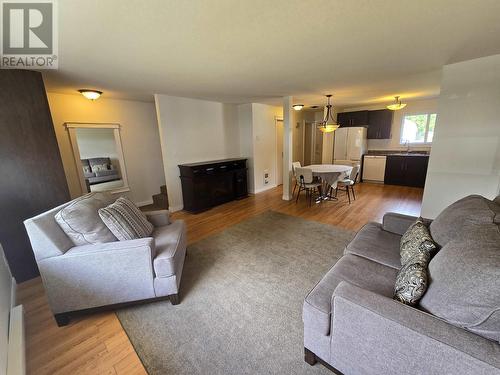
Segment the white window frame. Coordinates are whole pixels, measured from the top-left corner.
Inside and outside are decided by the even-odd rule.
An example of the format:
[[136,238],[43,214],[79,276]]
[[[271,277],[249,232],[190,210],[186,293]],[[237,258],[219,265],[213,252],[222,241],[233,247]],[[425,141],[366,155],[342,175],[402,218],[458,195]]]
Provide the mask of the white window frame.
[[403,133],[405,118],[411,116],[423,115],[427,115],[426,127],[424,137],[424,142],[410,142],[410,145],[416,145],[414,146],[423,145],[423,146],[428,145],[428,146],[432,145],[432,140],[431,142],[427,142],[427,138],[428,136],[430,119],[431,115],[435,114],[436,116],[436,123],[437,121],[437,112],[418,112],[414,113],[407,113],[402,116],[401,124],[400,129],[399,144],[404,146],[407,142],[403,141],[401,136]]

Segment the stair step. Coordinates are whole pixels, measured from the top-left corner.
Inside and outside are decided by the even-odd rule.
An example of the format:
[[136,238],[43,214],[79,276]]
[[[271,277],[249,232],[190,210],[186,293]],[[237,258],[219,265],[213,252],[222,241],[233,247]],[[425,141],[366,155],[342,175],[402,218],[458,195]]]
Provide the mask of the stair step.
[[167,189],[166,185],[162,185],[160,188],[161,193],[165,195],[167,195]]
[[168,197],[164,194],[157,194],[152,196],[154,206],[164,209],[168,209]]

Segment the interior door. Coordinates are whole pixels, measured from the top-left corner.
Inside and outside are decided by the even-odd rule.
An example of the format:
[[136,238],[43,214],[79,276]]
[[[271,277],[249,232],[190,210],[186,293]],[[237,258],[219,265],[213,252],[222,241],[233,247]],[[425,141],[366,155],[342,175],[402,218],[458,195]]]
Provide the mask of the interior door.
[[314,135],[314,150],[313,163],[316,164],[322,164],[323,150],[323,133],[314,126],[313,127],[315,132]]
[[276,181],[277,185],[283,184],[283,120],[276,120],[276,159],[277,163],[276,170]]
[[310,165],[312,164],[313,156],[313,124],[309,122],[305,123],[304,145],[304,165]]

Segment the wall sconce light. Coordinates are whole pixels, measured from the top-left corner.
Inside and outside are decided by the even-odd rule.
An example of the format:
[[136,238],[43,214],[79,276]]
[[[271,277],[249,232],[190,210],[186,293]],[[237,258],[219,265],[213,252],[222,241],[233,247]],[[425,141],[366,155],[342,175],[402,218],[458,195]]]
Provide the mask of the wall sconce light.
[[101,96],[102,92],[97,90],[87,89],[81,89],[77,91],[79,92],[86,98],[90,100],[96,100]]

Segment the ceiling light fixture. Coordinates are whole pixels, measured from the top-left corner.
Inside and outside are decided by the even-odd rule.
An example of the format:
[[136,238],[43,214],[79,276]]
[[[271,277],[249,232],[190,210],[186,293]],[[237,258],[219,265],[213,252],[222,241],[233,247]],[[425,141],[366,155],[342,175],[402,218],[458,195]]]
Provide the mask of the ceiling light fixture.
[[387,106],[387,108],[394,111],[399,110],[403,108],[407,105],[406,103],[402,103],[400,99],[400,96],[395,96],[395,103]]
[[77,91],[79,92],[86,98],[90,100],[95,100],[99,98],[101,96],[102,92],[97,90],[87,89],[81,89]]
[[329,133],[335,131],[339,126],[333,117],[333,106],[330,102],[331,94],[327,94],[329,95],[326,95],[327,99],[327,103],[326,108],[327,110],[323,121],[319,122],[316,123],[316,125],[317,129],[325,133]]
[[299,111],[303,109],[304,105],[302,104],[296,104],[292,106],[293,109],[297,111]]

